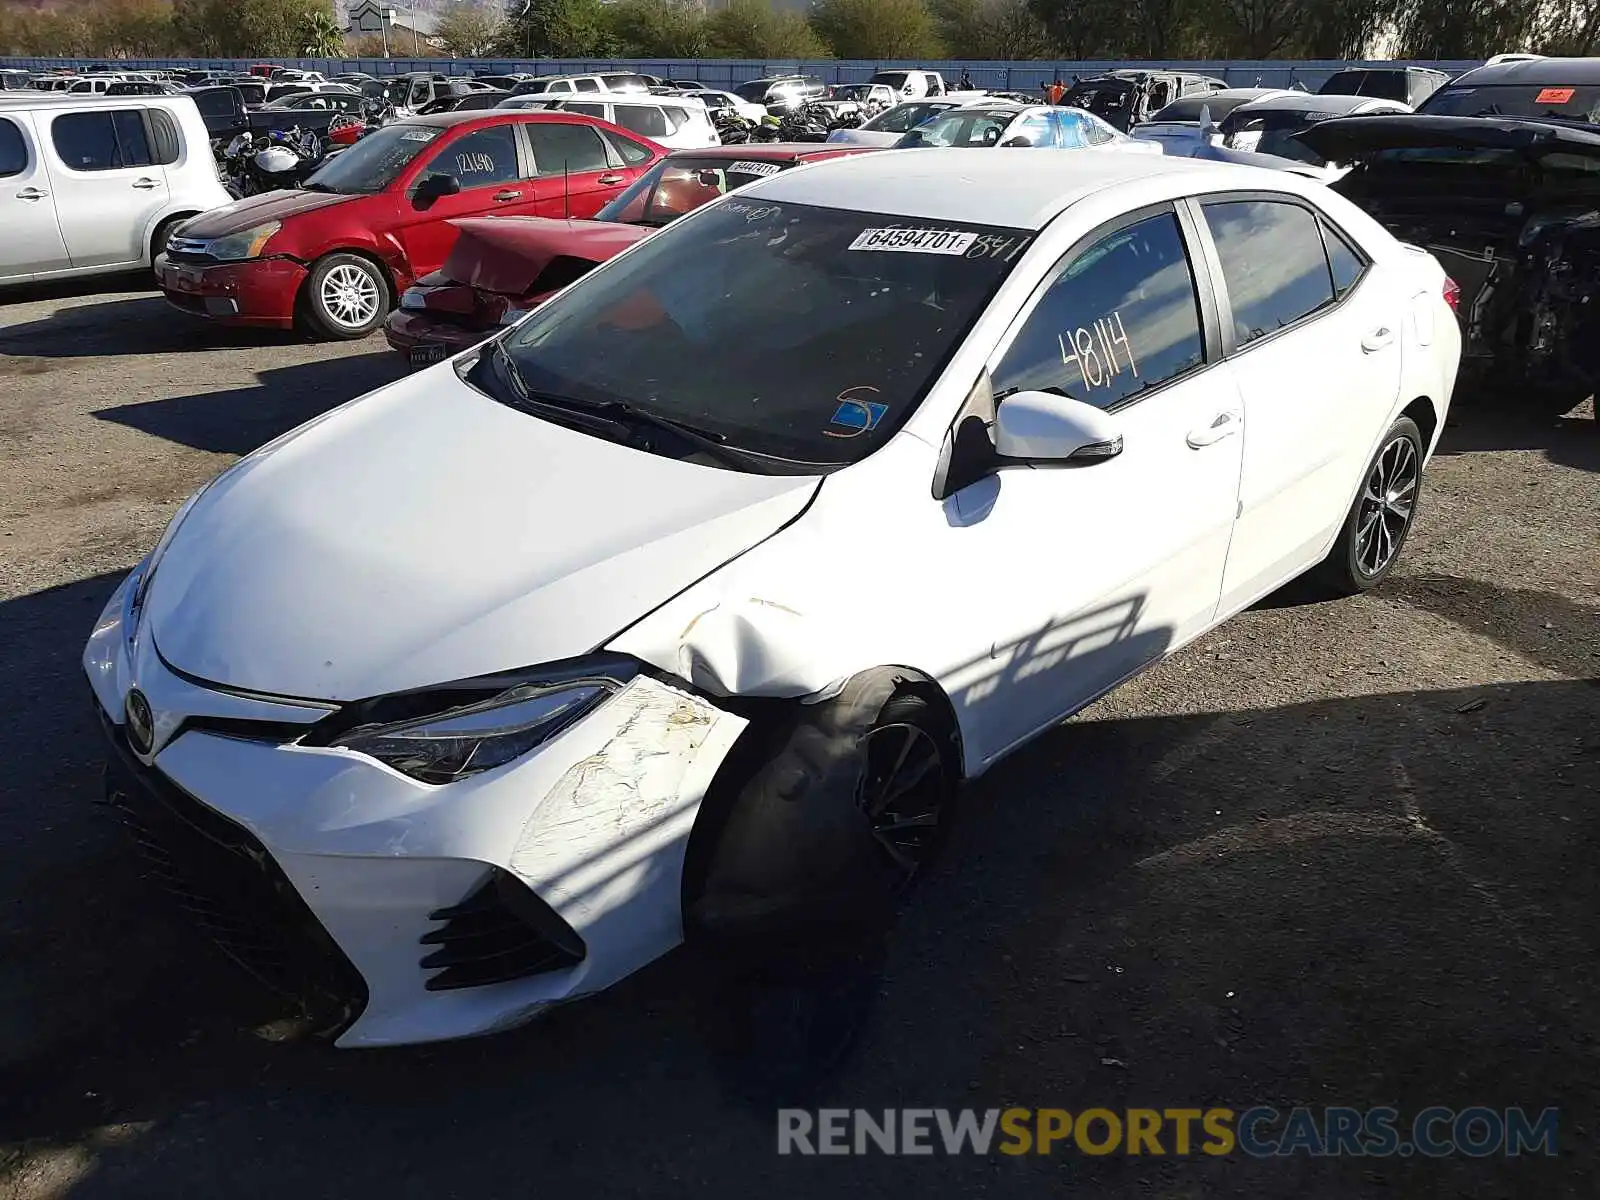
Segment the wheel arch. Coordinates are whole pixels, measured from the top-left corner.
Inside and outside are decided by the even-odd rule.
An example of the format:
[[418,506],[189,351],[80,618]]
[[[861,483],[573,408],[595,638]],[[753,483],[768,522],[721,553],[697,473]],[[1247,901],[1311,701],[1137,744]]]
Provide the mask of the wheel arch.
[[391,311],[398,303],[400,291],[393,268],[376,247],[358,244],[340,244],[324,247],[305,261],[306,276],[301,282],[296,299],[297,307],[304,303],[312,274],[321,261],[336,254],[346,254],[366,260],[378,267],[387,292],[389,301],[388,307]]
[[145,265],[154,266],[155,246],[157,238],[164,229],[170,229],[182,222],[199,215],[202,210],[192,207],[181,207],[175,210],[164,212],[151,221],[146,234],[144,246]]
[[1425,460],[1431,455],[1440,426],[1439,413],[1432,399],[1424,394],[1412,400],[1396,414],[1396,417],[1408,417],[1416,424],[1422,435]]

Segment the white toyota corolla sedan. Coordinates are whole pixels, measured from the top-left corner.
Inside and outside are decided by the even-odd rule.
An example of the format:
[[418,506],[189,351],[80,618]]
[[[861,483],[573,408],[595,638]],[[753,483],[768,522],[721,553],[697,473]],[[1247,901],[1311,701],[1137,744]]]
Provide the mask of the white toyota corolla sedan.
[[999,187],[984,151],[932,150],[844,158],[759,180],[630,248],[488,343],[334,410],[241,460],[183,505],[154,549],[113,595],[83,657],[114,750],[107,791],[161,876],[230,954],[305,999],[341,1046],[374,1046],[488,1033],[613,983],[689,937],[764,939],[886,911],[937,840],[957,784],[1295,576],[1313,570],[1329,588],[1352,593],[1381,583],[1402,548],[1459,366],[1453,285],[1439,266],[1323,187],[1288,174],[1162,157],[1015,152]]

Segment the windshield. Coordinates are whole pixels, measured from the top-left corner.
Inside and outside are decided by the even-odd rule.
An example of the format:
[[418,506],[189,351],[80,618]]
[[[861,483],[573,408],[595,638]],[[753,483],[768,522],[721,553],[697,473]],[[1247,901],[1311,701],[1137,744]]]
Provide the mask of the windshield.
[[376,130],[328,161],[308,178],[306,186],[310,189],[348,194],[374,194],[387,188],[443,131],[436,127],[401,124],[394,124]]
[[955,107],[951,104],[913,103],[896,106],[866,122],[860,127],[865,130],[882,132],[903,133],[918,126],[940,112]]
[[988,147],[998,145],[1003,132],[1017,116],[1016,110],[989,110],[985,111],[955,110],[940,115],[909,131],[895,144],[895,148],[928,147]]
[[1252,114],[1235,113],[1221,126],[1225,148],[1273,155],[1317,166],[1326,165],[1326,160],[1294,136],[1311,125],[1332,115],[1302,111],[1281,111]]
[[1317,91],[1321,95],[1360,95],[1406,101],[1408,97],[1408,77],[1404,71],[1366,70],[1338,71]]
[[1213,96],[1194,96],[1182,99],[1166,106],[1149,118],[1151,123],[1199,123],[1202,109],[1209,109],[1212,120],[1220,122],[1223,117],[1242,105],[1260,96],[1222,97]]
[[1548,118],[1589,123],[1600,123],[1600,86],[1551,86],[1519,84],[1457,87],[1447,87],[1434,92],[1417,110],[1423,114],[1456,116],[1501,116],[1531,118]]
[[663,226],[740,186],[779,172],[795,164],[788,162],[715,158],[699,159],[675,157],[661,161],[600,210],[595,219],[656,227]]
[[505,346],[531,391],[593,404],[619,403],[706,430],[732,447],[809,466],[809,470],[857,461],[877,447],[910,415],[1032,237],[1029,232],[734,197],[650,238],[546,304],[507,335]]

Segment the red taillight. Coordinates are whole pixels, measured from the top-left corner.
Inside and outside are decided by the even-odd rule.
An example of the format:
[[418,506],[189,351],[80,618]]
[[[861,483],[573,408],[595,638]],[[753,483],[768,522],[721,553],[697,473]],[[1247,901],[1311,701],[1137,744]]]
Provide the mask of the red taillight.
[[1453,311],[1457,311],[1460,299],[1460,287],[1454,279],[1447,276],[1444,281],[1442,294],[1445,302]]

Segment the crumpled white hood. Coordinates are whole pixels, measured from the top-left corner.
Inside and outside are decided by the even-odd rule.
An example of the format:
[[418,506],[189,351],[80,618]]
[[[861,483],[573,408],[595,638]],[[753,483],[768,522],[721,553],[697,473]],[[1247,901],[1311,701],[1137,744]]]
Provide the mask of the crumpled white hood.
[[145,616],[162,656],[172,665],[204,680],[275,695],[343,701],[584,654],[685,587],[776,531],[803,510],[818,484],[817,478],[750,475],[657,457],[563,428],[496,403],[472,390],[446,366],[418,374],[335,411],[244,460],[202,496],[172,539],[150,589]]

